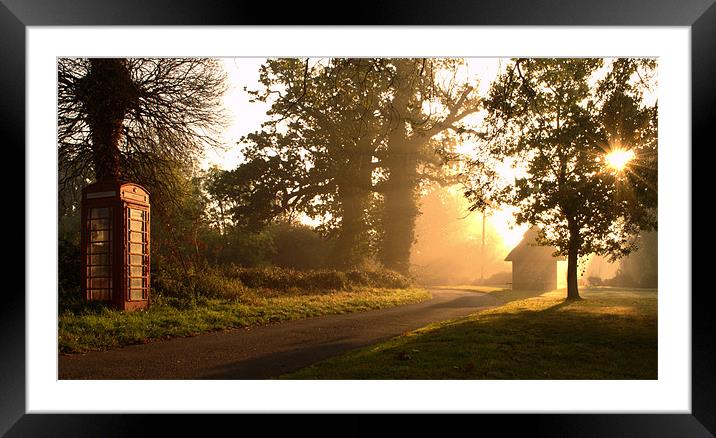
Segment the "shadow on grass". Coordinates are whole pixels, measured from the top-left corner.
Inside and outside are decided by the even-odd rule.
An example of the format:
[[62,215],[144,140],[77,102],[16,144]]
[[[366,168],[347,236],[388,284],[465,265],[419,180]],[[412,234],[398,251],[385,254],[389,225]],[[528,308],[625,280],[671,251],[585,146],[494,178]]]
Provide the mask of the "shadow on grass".
[[504,304],[513,301],[535,297],[545,293],[545,291],[525,290],[513,290],[509,288],[502,287],[484,286],[456,285],[458,286],[424,286],[428,289],[449,290],[465,291],[485,294],[497,299]]
[[[425,328],[376,346],[365,348],[302,370],[288,378],[313,379],[657,379],[657,332],[656,315],[649,305],[642,307],[628,307],[631,298],[572,301],[551,297],[536,299],[539,305],[529,306],[534,300],[516,303],[499,309]],[[503,297],[516,299],[512,294]]]
[[531,298],[539,296],[545,293],[545,291],[525,290],[502,289],[491,292],[490,291],[490,295],[496,298],[505,304],[513,301]]
[[578,303],[578,301],[566,299],[564,300],[559,302],[549,307],[539,311],[538,312],[542,314],[548,314],[557,312],[564,308],[565,308],[576,303]]

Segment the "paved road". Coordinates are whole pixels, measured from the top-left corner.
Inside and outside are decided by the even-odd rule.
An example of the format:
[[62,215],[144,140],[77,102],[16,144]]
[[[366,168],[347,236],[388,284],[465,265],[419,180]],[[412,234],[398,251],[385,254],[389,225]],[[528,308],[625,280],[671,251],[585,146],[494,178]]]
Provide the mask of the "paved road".
[[214,332],[196,336],[129,346],[118,349],[81,355],[59,355],[59,379],[265,379],[300,369],[315,362],[396,336],[431,323],[469,314],[481,309],[501,304],[498,300],[487,294],[454,290],[431,289],[434,298],[425,302],[359,313],[325,316],[261,326]]

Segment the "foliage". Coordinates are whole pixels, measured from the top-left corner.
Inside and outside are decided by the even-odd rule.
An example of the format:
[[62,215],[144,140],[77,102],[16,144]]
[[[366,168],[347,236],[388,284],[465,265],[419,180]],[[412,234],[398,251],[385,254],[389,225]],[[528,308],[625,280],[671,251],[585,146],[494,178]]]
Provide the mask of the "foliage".
[[81,267],[81,257],[79,225],[79,216],[78,211],[61,217],[65,220],[60,220],[58,226],[58,282],[59,292],[61,296],[75,291],[80,285]]
[[[600,59],[515,59],[493,84],[485,104],[487,112],[480,156],[468,164],[466,194],[472,201],[474,209],[481,210],[490,205],[502,203],[518,206],[517,222],[541,226],[541,243],[557,246],[559,254],[568,256],[568,298],[578,298],[576,269],[578,256],[592,253],[610,256],[612,260],[622,257],[634,249],[634,239],[640,230],[656,228],[657,106],[645,103],[644,93],[652,79],[656,61],[645,59],[616,59],[606,63]],[[525,177],[497,183],[495,163],[508,158],[517,159]],[[604,155],[613,150],[632,150],[635,158],[623,172],[606,167]],[[605,69],[606,73],[592,85],[598,74]]]
[[326,268],[332,265],[331,256],[333,252],[333,242],[323,237],[308,225],[281,222],[270,226],[267,231],[272,235],[273,246],[274,252],[268,256],[269,263],[279,267],[301,270],[310,270]]
[[382,140],[374,115],[382,103],[379,97],[387,85],[374,60],[360,59],[332,59],[327,62],[296,59],[270,59],[261,69],[260,80],[264,90],[251,92],[256,100],[273,102],[269,114],[272,118],[264,124],[262,130],[248,135],[242,140],[246,145],[243,151],[246,161],[236,169],[223,175],[213,187],[218,200],[230,200],[229,209],[237,223],[255,229],[279,217],[292,218],[298,211],[313,217],[327,218],[328,222],[322,231],[337,238],[334,249],[340,254],[335,258],[350,267],[359,264],[367,255],[367,233],[363,214],[372,194],[373,157]]
[[[165,196],[172,200],[161,203],[161,208],[155,208],[157,197],[150,198],[152,202],[151,233],[151,258],[153,271],[161,270],[168,265],[180,267],[184,272],[188,271],[204,264],[207,257],[206,250],[205,235],[210,232],[206,217],[206,206],[209,201],[203,188],[203,176],[200,171],[175,164],[166,170],[173,181],[174,187],[172,193]],[[151,191],[155,187],[151,186],[147,188]],[[165,197],[161,191],[159,197]]]
[[411,280],[395,272],[383,270],[379,271],[366,271],[352,270],[348,271],[324,270],[299,271],[291,269],[273,267],[257,268],[246,268],[234,266],[228,266],[221,269],[226,277],[238,279],[248,287],[256,289],[267,289],[284,291],[295,289],[308,291],[325,290],[348,290],[365,287],[390,288],[408,288],[411,284]]
[[270,119],[261,130],[242,139],[246,161],[234,170],[217,175],[209,191],[217,201],[226,204],[219,209],[231,212],[233,220],[243,227],[254,229],[272,221],[290,219],[301,213],[323,221],[321,232],[335,240],[333,260],[345,268],[360,266],[377,253],[389,268],[407,272],[410,247],[413,243],[419,182],[424,178],[437,178],[436,171],[440,164],[431,138],[450,129],[456,130],[463,119],[477,109],[476,99],[471,95],[473,88],[456,79],[460,59],[348,59],[270,59],[261,69],[260,79],[263,89],[252,93],[256,101],[271,102]]
[[658,241],[656,232],[642,233],[637,241],[639,246],[638,249],[622,259],[616,274],[613,278],[605,280],[603,283],[610,286],[631,287],[654,288],[658,287]]
[[326,268],[332,265],[331,255],[332,251],[332,242],[322,236],[311,227],[299,223],[279,222],[261,228],[255,231],[232,225],[224,225],[221,229],[211,226],[204,228],[199,237],[206,261],[212,265],[235,264],[247,267],[273,265],[281,267],[303,270]]
[[180,268],[164,269],[153,275],[153,295],[158,296],[168,304],[179,305],[181,301],[193,305],[212,298],[237,299],[252,291],[272,294],[278,291],[283,293],[292,291],[297,293],[344,290],[344,291],[374,288],[404,289],[413,285],[411,280],[395,272],[386,270],[368,271],[353,270],[347,271],[340,271],[323,269],[303,271],[272,266],[248,268],[230,264],[216,266],[204,266],[200,269],[183,272]]

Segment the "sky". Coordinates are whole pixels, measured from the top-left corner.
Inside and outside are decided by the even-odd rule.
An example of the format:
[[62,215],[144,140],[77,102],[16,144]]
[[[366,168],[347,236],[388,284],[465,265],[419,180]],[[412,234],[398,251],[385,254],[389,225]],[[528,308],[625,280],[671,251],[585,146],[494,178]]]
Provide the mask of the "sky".
[[259,89],[259,68],[265,62],[266,58],[223,58],[221,61],[227,74],[228,84],[228,89],[224,97],[224,102],[230,122],[224,133],[223,143],[229,148],[225,151],[207,150],[202,167],[207,168],[212,165],[216,165],[226,170],[235,168],[241,162],[240,149],[236,144],[242,136],[260,129],[262,123],[267,120],[266,113],[270,105],[257,102],[253,103],[249,102],[250,96],[244,89],[253,90]]

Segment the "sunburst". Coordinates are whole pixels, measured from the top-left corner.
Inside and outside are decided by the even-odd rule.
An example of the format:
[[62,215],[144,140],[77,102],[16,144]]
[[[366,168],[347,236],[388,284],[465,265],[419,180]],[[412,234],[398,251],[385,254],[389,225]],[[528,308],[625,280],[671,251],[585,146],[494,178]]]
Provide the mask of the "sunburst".
[[630,149],[615,148],[605,155],[605,161],[608,166],[616,172],[620,172],[624,171],[635,156],[634,151]]

